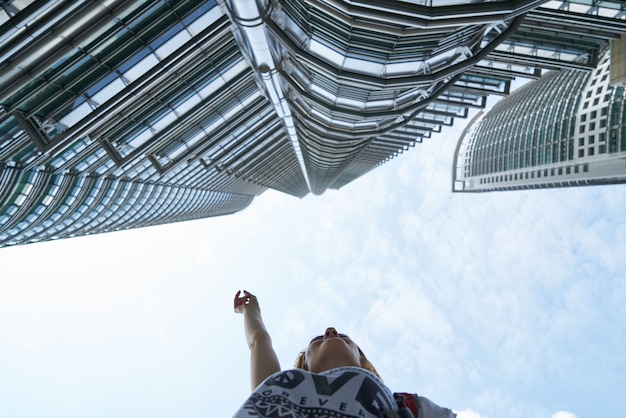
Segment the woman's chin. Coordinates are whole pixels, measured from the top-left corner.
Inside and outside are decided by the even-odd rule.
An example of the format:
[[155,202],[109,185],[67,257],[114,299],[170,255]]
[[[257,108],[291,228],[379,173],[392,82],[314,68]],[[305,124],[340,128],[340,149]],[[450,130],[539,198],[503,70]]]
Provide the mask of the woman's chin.
[[349,366],[360,366],[359,356],[348,346],[344,344],[343,347],[337,344],[329,344],[323,347],[320,347],[315,358],[309,363],[309,370],[316,373],[340,367]]

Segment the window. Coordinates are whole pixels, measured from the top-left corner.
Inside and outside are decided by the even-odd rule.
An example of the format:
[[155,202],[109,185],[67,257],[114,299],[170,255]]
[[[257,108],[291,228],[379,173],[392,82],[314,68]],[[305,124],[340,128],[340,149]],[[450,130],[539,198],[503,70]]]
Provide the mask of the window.
[[585,125],[580,125],[579,129],[579,133],[584,133],[585,131]]
[[580,137],[579,140],[579,146],[584,146],[585,144],[585,139],[584,137]]
[[579,166],[577,165],[575,166],[574,167],[574,173],[579,173]]
[[610,99],[610,95],[611,97],[610,92],[609,94],[605,94],[604,98],[604,102],[608,102]]
[[599,134],[599,142],[605,142],[606,140],[606,132],[605,134],[604,132]]
[[566,167],[566,174],[571,174],[571,167],[567,166],[569,167]]
[[589,104],[589,102],[587,101],[585,101],[583,107],[583,109],[587,109]]
[[588,150],[588,154],[589,156],[593,156],[595,151],[596,150],[592,147],[589,147]]
[[588,144],[594,144],[595,142],[595,137],[594,135],[590,135],[588,138]]
[[592,97],[591,96],[592,92],[593,91],[589,90],[586,95],[585,97],[588,98]]
[[580,158],[584,157],[584,149],[579,149],[578,153],[578,157]]
[[563,168],[561,167],[559,168],[558,169],[558,175],[562,175],[563,173]]
[[585,122],[587,118],[587,114],[582,114],[580,120],[581,122]]
[[599,102],[599,98],[595,98],[593,102],[593,105],[597,105]]
[[606,153],[606,144],[600,144],[599,147],[599,154],[603,154]]
[[605,107],[600,110],[601,114],[601,116],[606,116],[608,113],[608,109],[609,108]]
[[590,122],[589,126],[589,130],[595,130],[596,126],[596,123],[594,122]]
[[597,116],[597,111],[595,110],[590,113],[590,117],[591,119],[595,119]]
[[603,128],[607,126],[607,119],[601,119],[600,122],[600,128]]

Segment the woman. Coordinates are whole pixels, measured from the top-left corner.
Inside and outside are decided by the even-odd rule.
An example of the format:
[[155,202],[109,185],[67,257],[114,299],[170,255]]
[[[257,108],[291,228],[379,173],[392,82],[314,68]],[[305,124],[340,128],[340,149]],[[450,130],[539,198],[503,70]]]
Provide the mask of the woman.
[[347,418],[352,417],[375,418],[452,418],[456,416],[451,410],[439,407],[427,399],[413,394],[391,392],[384,384],[373,366],[360,349],[347,335],[338,333],[334,327],[327,328],[323,334],[312,339],[307,348],[299,355],[294,369],[281,372],[278,359],[273,349],[270,336],[263,323],[257,298],[245,290],[236,292],[234,300],[235,312],[243,314],[246,340],[251,351],[251,385],[253,393],[235,415],[235,418],[254,417],[266,418],[275,417],[300,417],[304,418],[323,417]]

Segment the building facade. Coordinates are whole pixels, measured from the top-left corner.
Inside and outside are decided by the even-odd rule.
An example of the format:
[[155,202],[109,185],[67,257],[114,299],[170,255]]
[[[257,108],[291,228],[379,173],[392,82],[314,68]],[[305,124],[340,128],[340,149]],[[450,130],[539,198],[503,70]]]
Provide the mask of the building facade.
[[532,0],[488,1],[442,0],[348,2],[341,0],[166,0],[58,0],[0,0],[0,246],[19,244],[227,214],[243,209],[268,188],[299,197],[342,187],[468,114],[468,109],[484,107],[488,95],[507,95],[514,77],[539,78],[543,70],[566,68],[587,73],[597,66],[600,51],[626,31],[626,9],[623,1],[556,1]]
[[608,51],[602,58],[597,68],[591,73],[570,70],[549,72],[540,79],[529,83],[498,103],[488,112],[481,114],[468,126],[458,144],[454,162],[453,192],[474,192],[624,183],[626,179],[626,101],[623,84],[611,85],[611,55]]

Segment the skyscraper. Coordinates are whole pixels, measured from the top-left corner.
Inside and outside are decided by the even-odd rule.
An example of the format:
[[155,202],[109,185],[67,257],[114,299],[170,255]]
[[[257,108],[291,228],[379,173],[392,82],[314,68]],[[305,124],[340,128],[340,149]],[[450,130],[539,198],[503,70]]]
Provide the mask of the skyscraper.
[[453,190],[457,192],[473,192],[622,183],[626,182],[626,115],[624,89],[623,85],[611,85],[610,54],[607,50],[597,68],[591,73],[569,70],[549,72],[538,80],[527,84],[496,104],[490,111],[478,115],[466,129],[458,144],[455,157]]
[[0,246],[10,245],[226,214],[240,210],[269,188],[299,197],[341,187],[405,151],[458,118],[466,118],[469,108],[484,108],[488,94],[507,95],[514,76],[538,78],[543,70],[565,68],[589,71],[598,64],[599,51],[626,30],[624,2],[550,1],[383,1],[379,2],[244,0],[161,0],[53,1],[11,0],[0,3]]

